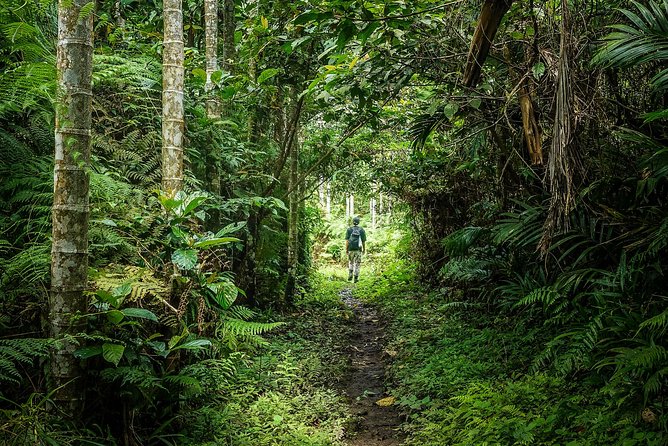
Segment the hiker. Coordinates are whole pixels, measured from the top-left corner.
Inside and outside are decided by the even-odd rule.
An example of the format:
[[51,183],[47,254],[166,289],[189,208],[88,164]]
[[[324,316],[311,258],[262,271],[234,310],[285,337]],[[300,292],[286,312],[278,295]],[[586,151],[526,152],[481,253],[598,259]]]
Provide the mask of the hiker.
[[346,234],[346,252],[348,256],[348,263],[349,273],[348,282],[354,279],[354,283],[358,282],[360,267],[363,253],[365,252],[366,240],[366,235],[364,229],[359,226],[360,218],[356,216],[352,219],[353,226],[348,228]]

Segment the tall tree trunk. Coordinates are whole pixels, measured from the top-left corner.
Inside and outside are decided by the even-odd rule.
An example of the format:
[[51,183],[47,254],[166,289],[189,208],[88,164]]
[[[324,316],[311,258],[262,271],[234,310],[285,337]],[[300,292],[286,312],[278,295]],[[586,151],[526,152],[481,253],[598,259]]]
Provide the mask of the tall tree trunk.
[[[58,6],[57,97],[55,136],[54,198],[52,215],[53,223],[51,262],[51,292],[49,298],[49,316],[51,336],[58,339],[81,331],[81,322],[75,322],[72,317],[87,310],[87,304],[83,294],[87,284],[88,257],[89,177],[87,173],[90,157],[91,129],[93,30],[93,10],[84,10],[90,0],[60,0]],[[50,369],[53,399],[66,413],[77,414],[83,406],[83,386],[79,362],[73,355],[76,345],[63,339],[61,346],[52,351]]]
[[327,218],[331,218],[331,186],[329,181],[328,180],[326,187],[326,214]]
[[371,197],[370,202],[370,207],[371,219],[372,229],[374,229],[375,231],[376,225],[376,199]]
[[323,209],[325,208],[325,181],[321,176],[319,180],[318,190],[319,204],[320,208]]
[[287,263],[288,270],[286,287],[285,292],[285,303],[292,303],[296,287],[296,283],[298,264],[298,251],[299,247],[298,228],[299,210],[300,196],[299,192],[300,188],[297,182],[299,178],[299,164],[298,160],[299,156],[299,145],[296,137],[291,142],[289,158],[290,159],[289,168],[289,190],[291,190],[289,197],[288,236],[288,256]]
[[163,6],[164,28],[163,69],[163,89],[162,98],[163,104],[162,121],[162,136],[163,140],[162,153],[162,188],[169,196],[173,196],[182,189],[183,181],[183,153],[184,109],[183,97],[184,87],[184,54],[182,0],[164,0]]
[[207,94],[207,100],[206,104],[207,114],[209,118],[216,118],[220,116],[220,113],[217,100],[212,94],[214,86],[212,79],[212,74],[218,70],[217,50],[218,16],[218,0],[205,0],[204,4],[205,18],[206,73],[206,79],[205,90]]
[[[220,106],[216,97],[213,93],[214,85],[212,79],[213,74],[218,70],[217,50],[218,16],[218,0],[204,0],[205,22],[206,70],[206,78],[205,91],[207,94],[206,107],[208,119],[216,119],[220,117]],[[220,176],[218,166],[218,160],[214,153],[219,148],[214,144],[208,144],[206,149],[206,178],[208,185],[210,191],[218,197],[221,193],[221,189]],[[208,229],[215,232],[220,224],[220,216],[218,210],[212,210],[209,221],[207,223]]]
[[234,0],[223,0],[223,61],[222,66],[224,70],[231,73],[234,72],[234,66],[236,58],[235,41],[234,37],[236,28],[235,8],[235,4]]
[[471,87],[476,86],[480,77],[482,67],[487,57],[496,33],[505,13],[509,10],[513,0],[485,0],[482,6],[478,22],[471,44],[467,59],[464,75],[464,85]]

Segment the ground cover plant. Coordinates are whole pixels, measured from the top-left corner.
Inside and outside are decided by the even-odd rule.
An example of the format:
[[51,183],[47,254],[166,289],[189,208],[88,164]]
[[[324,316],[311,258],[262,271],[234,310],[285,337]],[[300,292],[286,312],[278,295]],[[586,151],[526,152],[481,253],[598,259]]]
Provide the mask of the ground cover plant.
[[381,306],[394,320],[391,328],[393,339],[386,348],[395,356],[390,372],[392,392],[408,417],[404,429],[410,434],[406,444],[415,445],[520,444],[563,445],[611,444],[659,445],[665,443],[666,437],[661,427],[633,404],[619,404],[615,390],[607,387],[595,375],[564,376],[546,368],[535,370],[532,365],[550,336],[543,327],[537,326],[517,315],[504,314],[488,315],[477,305],[468,305],[456,300],[457,289],[430,291],[414,284],[415,269],[404,262],[397,262],[361,282],[355,292]]

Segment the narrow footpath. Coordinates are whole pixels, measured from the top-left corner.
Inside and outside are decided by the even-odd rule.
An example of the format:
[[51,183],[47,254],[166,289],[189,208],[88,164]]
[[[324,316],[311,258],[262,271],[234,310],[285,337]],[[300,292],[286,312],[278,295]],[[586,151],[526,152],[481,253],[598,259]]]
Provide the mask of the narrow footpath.
[[403,437],[399,429],[401,418],[392,398],[385,393],[384,382],[388,356],[384,349],[385,343],[385,326],[375,310],[354,297],[350,288],[341,291],[342,302],[353,311],[355,318],[355,324],[348,353],[352,363],[350,376],[345,385],[345,390],[351,401],[352,411],[360,419],[356,436],[348,441],[348,446],[392,446],[402,444]]

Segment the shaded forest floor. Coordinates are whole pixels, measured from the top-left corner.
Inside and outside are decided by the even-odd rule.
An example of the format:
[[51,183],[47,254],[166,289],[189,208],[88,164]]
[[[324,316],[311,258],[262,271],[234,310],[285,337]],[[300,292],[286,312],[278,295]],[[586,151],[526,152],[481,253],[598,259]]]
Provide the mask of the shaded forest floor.
[[[454,290],[420,290],[411,263],[395,259],[377,267],[367,262],[359,283],[351,286],[345,279],[345,268],[334,266],[323,268],[312,277],[311,288],[288,314],[266,314],[269,320],[283,319],[287,324],[268,336],[268,344],[240,370],[218,407],[204,406],[187,421],[187,438],[225,438],[225,444],[244,446],[280,445],[291,446],[467,446],[484,444],[584,446],[588,445],[659,446],[667,444],[662,432],[630,415],[620,413],[599,383],[559,376],[547,370],[531,371],[532,359],[540,351],[545,329],[501,314],[486,315],[472,306],[460,306]],[[210,446],[221,444],[215,441],[186,443]]]
[[345,305],[354,312],[354,324],[348,352],[351,363],[349,376],[345,383],[345,392],[351,400],[352,413],[359,418],[355,437],[349,441],[349,446],[393,446],[401,443],[401,435],[398,431],[401,421],[400,414],[394,404],[395,398],[387,394],[384,384],[388,365],[389,356],[386,348],[386,321],[381,319],[376,309],[354,297],[351,288],[345,288],[340,294]]

